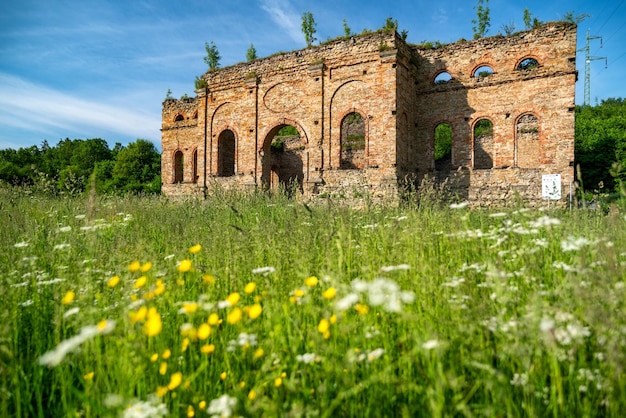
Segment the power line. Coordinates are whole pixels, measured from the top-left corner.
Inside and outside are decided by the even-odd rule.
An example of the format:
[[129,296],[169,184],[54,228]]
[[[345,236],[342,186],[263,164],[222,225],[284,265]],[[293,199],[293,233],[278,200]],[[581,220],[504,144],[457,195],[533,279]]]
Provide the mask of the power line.
[[619,8],[626,0],[622,0],[619,5],[616,6],[609,16],[597,31],[600,32],[606,24],[612,18],[615,13]]

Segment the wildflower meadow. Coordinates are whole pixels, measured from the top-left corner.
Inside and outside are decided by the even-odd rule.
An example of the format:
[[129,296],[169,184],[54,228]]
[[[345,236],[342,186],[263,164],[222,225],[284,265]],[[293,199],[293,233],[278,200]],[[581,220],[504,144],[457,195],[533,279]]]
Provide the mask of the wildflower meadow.
[[473,209],[461,204],[444,207],[372,204],[355,210],[329,200],[309,205],[280,196],[220,192],[205,200],[170,201],[162,197],[77,197],[61,199],[27,194],[17,189],[2,188],[0,200],[0,417],[284,417],[621,416],[626,409],[626,213],[617,207],[609,211],[508,208],[497,212]]

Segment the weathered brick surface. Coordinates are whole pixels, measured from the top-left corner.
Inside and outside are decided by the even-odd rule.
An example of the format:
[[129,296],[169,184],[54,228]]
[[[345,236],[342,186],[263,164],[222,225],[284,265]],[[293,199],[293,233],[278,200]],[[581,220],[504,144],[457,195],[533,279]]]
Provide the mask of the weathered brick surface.
[[[162,146],[163,193],[170,195],[200,193],[213,184],[229,187],[274,187],[293,178],[304,196],[336,194],[351,197],[366,193],[375,196],[394,196],[400,183],[407,180],[418,182],[426,176],[449,180],[459,195],[477,204],[501,204],[517,196],[531,202],[541,198],[541,174],[561,174],[564,196],[573,177],[574,139],[574,113],[576,26],[571,24],[555,23],[507,37],[493,37],[447,45],[437,49],[422,49],[407,44],[395,34],[377,33],[332,41],[320,46],[278,55],[206,73],[207,90],[188,100],[166,100],[163,105]],[[357,170],[342,162],[342,120],[353,111],[363,116],[364,149],[358,151]],[[447,122],[453,130],[452,156],[449,164],[434,166],[434,130],[440,122]],[[281,153],[270,150],[270,144],[279,128],[292,124],[301,136]],[[473,135],[475,123],[481,119],[490,119],[494,130],[485,146],[486,155],[481,157]],[[176,182],[176,152],[183,154],[183,182]],[[529,70],[518,70],[519,63],[528,58],[536,60],[540,66]],[[494,73],[485,77],[474,77],[475,69],[489,65]],[[444,70],[453,78],[444,84],[434,83],[435,77]],[[234,138],[234,151],[221,140],[226,137]]]

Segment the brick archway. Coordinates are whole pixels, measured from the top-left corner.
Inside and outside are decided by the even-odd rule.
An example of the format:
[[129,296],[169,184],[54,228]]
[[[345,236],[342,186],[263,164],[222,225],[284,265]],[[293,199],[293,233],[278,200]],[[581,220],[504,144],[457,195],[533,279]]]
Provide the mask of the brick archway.
[[[302,193],[306,173],[305,166],[308,159],[308,153],[306,136],[302,128],[297,122],[283,118],[272,127],[264,137],[259,153],[261,161],[261,184],[266,189],[277,189],[282,188],[286,191],[291,192],[296,188]],[[285,136],[277,136],[282,129],[290,126],[296,129],[297,134]]]

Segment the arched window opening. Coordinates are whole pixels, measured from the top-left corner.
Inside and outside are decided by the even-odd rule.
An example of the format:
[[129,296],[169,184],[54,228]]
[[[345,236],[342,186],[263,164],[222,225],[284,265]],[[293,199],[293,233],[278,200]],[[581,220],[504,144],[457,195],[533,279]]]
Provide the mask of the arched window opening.
[[219,135],[218,142],[218,160],[217,175],[223,177],[233,176],[235,173],[235,134],[230,130],[225,130]]
[[493,130],[493,123],[488,119],[479,119],[474,126],[473,134],[474,138],[474,169],[491,169],[493,166],[494,145]]
[[340,168],[345,169],[363,169],[365,165],[365,123],[360,113],[356,112],[352,112],[344,117],[341,123],[341,153]]
[[490,66],[486,65],[482,65],[475,70],[473,74],[473,77],[480,78],[488,77],[494,73],[494,71]]
[[182,121],[184,120],[184,116],[182,114],[178,114],[177,116],[176,114],[174,121],[177,122]]
[[450,73],[446,71],[442,71],[444,72],[441,72],[436,76],[434,80],[434,84],[438,85],[447,83],[452,80],[452,77]]
[[535,69],[539,67],[539,64],[537,60],[533,58],[524,58],[519,64],[517,68],[517,70],[524,71],[529,71]]
[[540,156],[539,137],[539,122],[537,117],[531,114],[525,114],[520,117],[516,124],[516,141],[515,154],[516,164],[518,167],[525,168],[535,167]]
[[174,183],[182,183],[183,181],[183,174],[184,160],[183,153],[179,150],[175,152],[174,159]]
[[198,180],[198,153],[197,149],[193,151],[192,162],[192,182],[197,184]]
[[449,169],[451,164],[452,150],[452,129],[449,123],[440,123],[435,127],[434,136],[434,153],[435,169],[440,170]]

